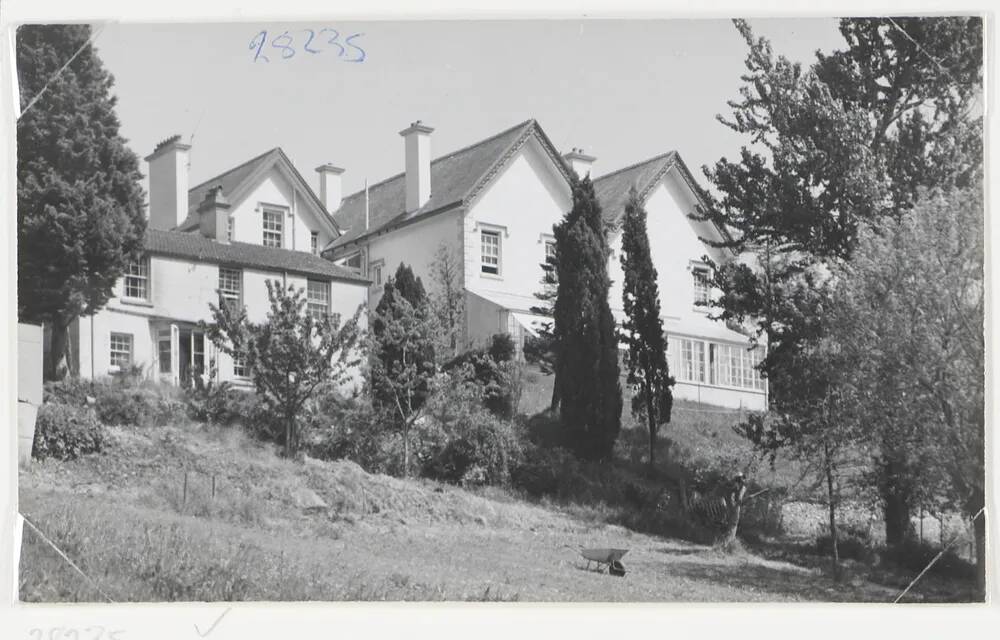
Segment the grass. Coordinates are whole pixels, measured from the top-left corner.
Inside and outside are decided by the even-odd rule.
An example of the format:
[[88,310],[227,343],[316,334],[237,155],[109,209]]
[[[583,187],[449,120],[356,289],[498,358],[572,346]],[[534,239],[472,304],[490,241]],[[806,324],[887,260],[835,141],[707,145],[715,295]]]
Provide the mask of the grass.
[[[21,471],[20,510],[116,601],[224,601],[228,600],[677,601],[891,600],[897,589],[862,578],[846,583],[833,583],[822,567],[801,563],[791,549],[782,557],[771,549],[724,555],[708,547],[668,538],[653,511],[630,510],[611,494],[596,500],[603,476],[591,477],[590,499],[528,502],[496,486],[471,492],[447,485],[368,474],[352,462],[290,461],[277,457],[272,447],[250,440],[237,430],[190,425],[155,429],[112,428],[107,450],[72,462],[44,461]],[[100,602],[104,598],[29,529],[25,527],[19,580],[21,600],[32,602]],[[631,549],[625,559],[629,574],[622,579],[586,570],[576,550],[580,546],[613,546]],[[292,492],[303,486],[315,491],[330,508],[307,513],[296,507]],[[957,597],[946,585],[938,590],[921,587],[914,597],[937,600]],[[633,473],[623,467],[607,473]]]

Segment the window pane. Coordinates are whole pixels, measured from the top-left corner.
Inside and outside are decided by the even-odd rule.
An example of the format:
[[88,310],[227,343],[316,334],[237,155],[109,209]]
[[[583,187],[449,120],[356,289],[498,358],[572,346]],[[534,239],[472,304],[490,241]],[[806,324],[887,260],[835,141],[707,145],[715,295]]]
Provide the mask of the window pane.
[[481,269],[483,273],[499,274],[500,260],[500,236],[499,232],[493,231],[483,231],[481,234]]
[[159,369],[160,373],[171,373],[171,341],[168,334],[167,338],[161,337],[158,342],[158,349]]
[[110,336],[110,364],[123,368],[132,365],[132,355],[133,337],[131,334],[113,333]]
[[248,373],[247,370],[245,357],[241,355],[233,355],[233,375],[237,377],[247,377]]
[[330,301],[330,291],[329,282],[310,280],[307,283],[307,313],[316,319],[320,319],[327,315],[329,311]]
[[313,254],[319,254],[319,241],[318,232],[314,231],[311,231],[310,236],[310,247]]
[[219,290],[222,297],[229,302],[239,304],[241,300],[242,286],[242,271],[238,269],[234,269],[219,267]]
[[149,263],[148,259],[143,259],[129,264],[126,268],[124,280],[124,297],[135,299],[148,300]]
[[710,302],[710,287],[708,271],[702,268],[698,268],[693,271],[694,289],[694,302],[697,304],[705,304]]
[[283,230],[283,212],[278,210],[266,209],[263,212],[263,242],[264,246],[279,248],[283,246],[282,240]]

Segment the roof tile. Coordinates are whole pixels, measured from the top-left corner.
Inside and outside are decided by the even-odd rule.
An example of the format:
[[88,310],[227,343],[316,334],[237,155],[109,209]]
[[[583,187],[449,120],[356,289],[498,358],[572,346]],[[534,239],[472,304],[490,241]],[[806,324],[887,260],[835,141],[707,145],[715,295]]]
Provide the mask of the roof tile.
[[408,221],[461,203],[502,157],[508,149],[537,125],[534,120],[528,120],[486,139],[433,160],[431,164],[431,197],[423,207],[408,214],[405,210],[405,172],[368,187],[369,225],[365,230],[365,190],[346,196],[339,209],[332,216],[344,234],[333,243],[336,248],[389,225]]
[[273,248],[241,242],[223,243],[208,238],[197,232],[170,231],[147,229],[145,243],[146,251],[152,254],[184,258],[196,261],[288,272],[367,284],[368,280],[330,261],[307,252]]

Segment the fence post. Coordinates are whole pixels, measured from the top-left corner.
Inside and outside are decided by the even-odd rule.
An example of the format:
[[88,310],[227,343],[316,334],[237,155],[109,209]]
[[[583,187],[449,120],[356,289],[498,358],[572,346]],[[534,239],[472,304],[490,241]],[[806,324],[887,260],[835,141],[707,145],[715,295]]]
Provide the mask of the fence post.
[[186,502],[188,486],[188,472],[186,468],[184,471],[183,485],[182,502],[182,511],[186,506]]
[[921,504],[919,512],[919,541],[922,546],[924,537],[924,508]]
[[215,474],[212,474],[211,479],[211,498],[213,502],[216,496],[216,478]]

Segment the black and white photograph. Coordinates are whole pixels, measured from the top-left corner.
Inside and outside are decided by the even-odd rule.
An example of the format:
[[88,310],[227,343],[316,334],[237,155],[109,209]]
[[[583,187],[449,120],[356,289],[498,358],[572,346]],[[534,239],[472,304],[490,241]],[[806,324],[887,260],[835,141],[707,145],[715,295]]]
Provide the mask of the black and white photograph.
[[393,602],[590,603],[985,603],[992,580],[987,460],[986,33],[984,14],[623,18],[23,23],[11,27],[17,207],[6,216],[16,240],[16,372],[16,599],[23,604]]

